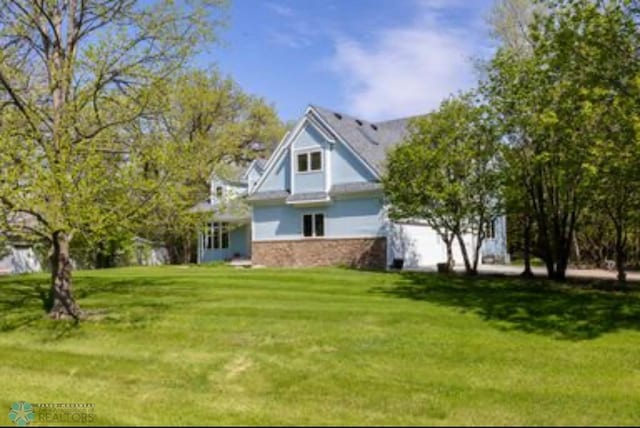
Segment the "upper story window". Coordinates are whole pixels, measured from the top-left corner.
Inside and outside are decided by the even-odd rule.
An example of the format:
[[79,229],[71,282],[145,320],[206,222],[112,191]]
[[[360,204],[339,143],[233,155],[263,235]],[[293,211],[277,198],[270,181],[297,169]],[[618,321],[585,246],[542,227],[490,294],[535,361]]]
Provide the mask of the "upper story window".
[[217,198],[221,198],[223,196],[224,190],[222,186],[216,186],[215,190],[215,194]]
[[313,151],[311,152],[299,153],[297,156],[297,172],[313,172],[322,170],[322,151]]
[[311,170],[314,171],[318,171],[322,170],[322,153],[319,151],[315,152],[310,153],[310,158]]
[[307,214],[303,215],[303,237],[320,237],[324,236],[324,214],[320,213],[315,214]]

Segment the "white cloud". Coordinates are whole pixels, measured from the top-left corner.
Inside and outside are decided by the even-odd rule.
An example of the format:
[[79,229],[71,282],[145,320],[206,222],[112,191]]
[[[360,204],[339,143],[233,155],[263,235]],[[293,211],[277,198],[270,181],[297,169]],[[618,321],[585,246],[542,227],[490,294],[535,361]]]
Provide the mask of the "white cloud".
[[297,49],[310,46],[318,33],[303,15],[286,6],[276,3],[266,3],[267,7],[280,16],[276,22],[276,28],[272,28],[269,32],[269,41],[273,44],[292,49]]
[[276,3],[267,3],[267,7],[277,14],[284,17],[292,17],[294,14],[294,10],[289,7]]
[[293,32],[284,32],[272,31],[269,36],[272,43],[283,46],[288,48],[295,49],[302,48],[310,45],[311,41],[306,37],[300,34]]
[[446,15],[444,0],[422,0],[418,5],[419,16],[407,26],[382,29],[374,33],[372,41],[365,44],[352,38],[335,38],[335,51],[329,65],[337,75],[343,85],[347,111],[371,120],[389,119],[424,113],[437,107],[444,98],[451,94],[474,85],[475,81],[472,58],[477,55],[478,41],[483,36],[472,16],[457,22]]

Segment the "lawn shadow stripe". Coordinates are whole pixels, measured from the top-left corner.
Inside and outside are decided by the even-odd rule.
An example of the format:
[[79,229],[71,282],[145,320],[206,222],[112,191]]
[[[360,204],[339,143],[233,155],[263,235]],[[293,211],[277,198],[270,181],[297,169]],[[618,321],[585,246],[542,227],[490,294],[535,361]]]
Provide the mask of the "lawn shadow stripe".
[[547,335],[560,339],[577,341],[597,338],[605,334],[624,329],[631,330],[640,330],[640,292],[629,289],[610,291],[599,283],[591,284],[583,281],[561,284],[541,279],[470,277],[429,273],[403,272],[393,286],[373,287],[372,292],[457,308],[474,313],[486,321],[497,322],[500,329],[514,329],[529,333]]

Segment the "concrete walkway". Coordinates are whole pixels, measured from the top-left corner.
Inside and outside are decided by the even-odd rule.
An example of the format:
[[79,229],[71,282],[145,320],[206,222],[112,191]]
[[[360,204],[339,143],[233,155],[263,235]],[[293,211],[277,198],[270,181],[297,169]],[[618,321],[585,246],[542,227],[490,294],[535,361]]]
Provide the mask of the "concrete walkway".
[[251,259],[234,259],[232,260],[227,263],[231,266],[238,268],[248,268],[252,267],[252,264]]
[[[569,278],[593,279],[600,280],[617,280],[617,273],[615,270],[611,271],[600,269],[568,269],[566,275]],[[500,275],[517,276],[521,274],[524,268],[519,265],[482,265],[478,267],[479,274],[491,274]],[[626,280],[636,282],[640,282],[640,272],[634,272],[628,271]],[[545,267],[531,267],[535,276],[546,277],[547,273]],[[429,266],[422,268],[410,268],[405,270],[413,271],[436,272],[436,266]],[[460,272],[464,272],[464,265],[456,265],[453,271]]]

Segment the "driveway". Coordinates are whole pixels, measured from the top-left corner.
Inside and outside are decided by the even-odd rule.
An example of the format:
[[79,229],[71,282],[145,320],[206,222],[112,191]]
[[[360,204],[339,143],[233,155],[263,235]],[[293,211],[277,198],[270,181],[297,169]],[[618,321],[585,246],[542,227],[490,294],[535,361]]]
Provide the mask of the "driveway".
[[[611,271],[600,269],[568,269],[566,275],[569,278],[582,278],[604,280],[617,280],[617,273],[615,270]],[[497,265],[483,265],[479,266],[478,270],[480,274],[490,274],[511,275],[516,276],[521,274],[523,270],[523,266],[517,265]],[[545,267],[531,267],[535,276],[540,276],[544,277],[547,275]],[[627,272],[627,281],[640,281],[640,272]],[[436,266],[429,266],[422,268],[408,269],[406,270],[432,272],[436,271]],[[457,272],[464,272],[464,265],[457,265],[453,268]]]

